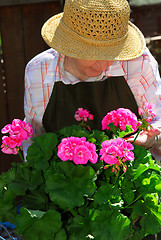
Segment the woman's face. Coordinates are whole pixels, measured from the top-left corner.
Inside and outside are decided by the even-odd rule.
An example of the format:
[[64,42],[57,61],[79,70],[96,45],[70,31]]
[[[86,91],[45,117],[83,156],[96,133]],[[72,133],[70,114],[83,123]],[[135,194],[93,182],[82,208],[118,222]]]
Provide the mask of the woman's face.
[[108,60],[110,61],[104,60],[88,60],[72,58],[71,61],[72,66],[77,68],[77,70],[81,73],[82,77],[82,81],[88,79],[90,77],[94,77],[98,76],[104,71],[108,69],[110,65],[112,65],[114,61]]

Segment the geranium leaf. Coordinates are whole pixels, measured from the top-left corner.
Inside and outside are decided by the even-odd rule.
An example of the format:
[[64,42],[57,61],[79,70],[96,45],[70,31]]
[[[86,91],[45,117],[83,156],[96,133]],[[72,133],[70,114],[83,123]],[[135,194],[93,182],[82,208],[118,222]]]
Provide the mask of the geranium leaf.
[[108,185],[102,186],[101,186],[95,194],[94,197],[94,201],[99,205],[106,204],[110,199],[109,200],[110,196],[110,192],[112,188],[112,187],[109,183]]
[[69,240],[75,240],[82,239],[86,239],[86,237],[87,237],[91,230],[90,231],[90,226],[88,217],[82,217],[84,216],[77,215],[76,217],[72,218],[70,218],[69,225]]
[[23,197],[22,204],[28,208],[34,209],[36,205],[37,209],[44,209],[45,207],[48,203],[48,197],[44,191],[44,185],[41,185],[41,187],[35,190],[30,192],[27,194],[26,195],[24,199]]
[[46,134],[35,137],[33,140],[34,141],[28,149],[26,158],[29,163],[34,164],[35,168],[45,170],[48,166],[48,160],[52,157],[54,148],[56,147],[57,143],[57,135],[54,133],[46,133]]
[[35,217],[39,219],[40,219],[47,213],[42,211],[36,210],[28,210],[28,212],[29,212],[31,217],[34,218]]
[[160,216],[159,215],[159,220],[155,213],[153,212],[151,212],[152,214],[149,213],[145,215],[141,218],[140,224],[144,230],[145,235],[153,234],[151,235],[153,235],[159,232],[160,232],[160,222],[159,224],[160,220]]
[[105,211],[100,211],[100,215],[92,222],[92,234],[96,239],[103,240],[107,240],[107,235],[109,240],[114,240],[112,239],[119,240],[124,240],[128,238],[130,226],[130,221],[127,217],[123,215],[118,211],[113,212],[109,210]]
[[160,194],[160,190],[159,192],[156,188],[157,183],[158,184],[160,184],[161,180],[161,177],[159,172],[158,171],[154,171],[150,169],[147,171],[146,171],[135,180],[135,189],[137,189],[138,194],[140,194],[143,198],[148,194],[154,193],[159,194]]
[[122,138],[127,136],[129,134],[133,133],[134,131],[130,125],[126,125],[126,127],[125,131],[120,131],[122,130],[118,131],[118,137]]
[[17,228],[18,226],[19,231],[22,235],[25,240],[41,240],[39,239],[48,240],[53,240],[54,234],[58,231],[60,230],[62,224],[61,222],[60,215],[57,211],[53,210],[48,210],[47,212],[33,211],[25,209],[22,209],[20,214],[18,216],[17,214],[16,223]]
[[26,230],[27,229],[31,227],[32,225],[36,220],[36,218],[32,218],[29,213],[28,210],[22,207],[20,210],[21,213],[16,216],[16,226],[20,234],[23,234]]
[[138,200],[137,202],[133,204],[132,212],[131,217],[132,220],[135,221],[137,220],[135,219],[139,219],[140,216],[144,216],[144,215],[146,212],[146,208],[145,204],[143,200]]
[[157,208],[158,204],[158,200],[157,200],[156,196],[155,196],[151,194],[146,194],[144,198],[146,206],[151,209],[156,208]]
[[160,168],[159,167],[154,165],[150,165],[148,166],[144,164],[140,164],[136,171],[134,175],[134,178],[132,180],[134,181],[135,180],[146,171],[150,169],[153,170],[160,172]]
[[126,191],[128,190],[123,190],[122,192],[122,196],[125,202],[125,204],[129,204],[133,202],[135,197],[135,195],[133,191],[132,190],[131,188],[130,190]]
[[25,163],[26,164],[20,164],[15,167],[17,168],[14,168],[15,174],[15,178],[14,180],[12,176],[12,179],[8,178],[8,189],[9,189],[13,192],[18,196],[19,195],[24,195],[26,190],[33,190],[37,188],[37,186],[42,184],[43,180],[43,178],[41,173],[39,170],[35,169],[34,170],[32,169]]
[[105,133],[105,132],[97,130],[93,130],[91,135],[90,135],[88,140],[91,142],[93,141],[97,146],[98,144],[98,147],[100,147],[102,142],[109,139],[109,138]]
[[77,125],[73,125],[71,126],[70,126],[63,128],[57,133],[59,137],[63,138],[68,137],[74,136],[77,137],[85,137],[87,138],[89,134],[89,132],[81,127]]
[[57,164],[59,168],[59,172],[57,169],[57,172],[51,170],[46,172],[45,176],[46,182],[46,191],[49,193],[51,200],[61,208],[65,209],[72,208],[76,206],[79,206],[83,204],[85,195],[89,196],[92,195],[95,190],[95,185],[93,179],[95,178],[95,174],[94,170],[90,167],[89,166],[75,165],[71,162],[62,162]]
[[143,238],[143,233],[142,235],[139,231],[138,233],[136,230],[132,233],[134,234],[127,240],[142,240]]
[[157,191],[161,192],[161,183],[160,183],[156,185],[155,188]]
[[106,184],[103,186],[101,186],[95,194],[94,196],[94,200],[98,205],[107,204],[108,201],[111,205],[111,206],[116,207],[120,207],[123,203],[122,199],[121,198],[121,193],[118,187],[117,186],[113,187],[112,186],[111,184]]
[[12,202],[8,202],[4,201],[1,197],[0,200],[0,220],[1,222],[8,221],[12,222],[12,224],[17,213],[16,208],[14,207]]
[[133,167],[136,168],[138,167],[140,163],[144,164],[148,163],[149,160],[153,158],[152,157],[150,153],[151,152],[149,152],[143,147],[136,145],[134,145],[134,154],[135,158],[133,162]]
[[63,228],[59,230],[55,235],[54,240],[67,240],[67,236],[65,230]]

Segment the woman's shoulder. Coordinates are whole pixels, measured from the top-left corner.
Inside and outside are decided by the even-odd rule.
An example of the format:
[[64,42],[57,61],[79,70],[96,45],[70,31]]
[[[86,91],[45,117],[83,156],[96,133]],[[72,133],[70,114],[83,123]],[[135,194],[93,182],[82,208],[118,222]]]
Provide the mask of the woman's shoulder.
[[57,61],[59,57],[59,53],[55,50],[51,48],[49,49],[44,51],[38,54],[29,61],[26,66],[26,71],[33,70],[39,68],[39,66],[43,65],[44,64],[48,65],[53,61]]

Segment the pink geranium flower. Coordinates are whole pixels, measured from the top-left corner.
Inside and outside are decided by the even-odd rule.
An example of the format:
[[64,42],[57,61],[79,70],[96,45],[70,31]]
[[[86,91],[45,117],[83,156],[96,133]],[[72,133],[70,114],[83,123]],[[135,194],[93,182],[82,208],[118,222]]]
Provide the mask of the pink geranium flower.
[[148,103],[146,103],[144,108],[146,112],[147,118],[149,121],[151,118],[151,122],[153,120],[155,120],[156,116],[155,112],[152,110],[154,106],[153,104],[146,102]]
[[6,154],[14,154],[14,155],[18,154],[18,149],[16,148],[12,148],[12,149],[5,146],[6,147],[2,147],[2,152]]
[[2,146],[1,144],[2,151],[8,154],[17,154],[22,144],[23,140],[26,140],[32,136],[33,130],[30,124],[20,120],[21,119],[14,119],[11,124],[6,125],[4,128],[2,128],[1,132],[4,134],[8,133],[10,135],[8,136],[4,136],[2,139]]
[[105,129],[109,130],[109,126],[108,126],[111,122],[115,126],[121,130],[125,131],[127,125],[131,125],[132,128],[135,132],[137,129],[137,124],[138,120],[136,115],[128,109],[123,108],[119,108],[116,110],[114,110],[108,113],[107,114],[103,119],[102,122],[102,130],[106,130]]
[[92,143],[88,142],[85,137],[79,138],[80,137],[75,137],[71,136],[73,137],[69,137],[62,139],[61,143],[58,146],[58,151],[57,155],[62,161],[66,161],[68,160],[72,161],[76,164],[85,164],[89,161],[93,163],[96,163],[98,158],[98,154],[96,152],[96,146]]
[[143,108],[144,109],[138,108],[139,115],[140,115],[142,119],[143,117],[143,110],[144,110],[146,117],[146,119],[144,116],[144,120],[145,118],[147,122],[151,122],[156,119],[156,115],[154,111],[152,110],[154,106],[154,105],[148,102],[146,102]]
[[[138,113],[139,111],[140,118],[138,122],[138,135],[142,130],[145,131],[149,131],[153,128],[150,123],[154,120],[156,120],[156,115],[154,111],[151,109],[155,106],[154,105],[148,102],[146,102],[142,109],[140,108],[138,108]],[[139,122],[143,123],[139,125]]]
[[88,147],[84,145],[79,145],[81,146],[77,146],[74,150],[73,161],[75,164],[86,164],[91,157],[92,157],[91,152],[88,148]]
[[[100,156],[101,154],[100,160],[103,161],[111,166],[111,165],[120,166],[120,165],[124,166],[124,162],[134,160],[134,153],[131,151],[135,148],[134,147],[130,142],[126,142],[125,140],[121,138],[119,138],[115,139],[107,140],[102,143],[102,147],[100,150]],[[118,167],[117,168],[118,170]]]
[[3,136],[2,139],[2,143],[5,147],[5,145],[9,147],[10,148],[20,147],[22,143],[22,138],[19,137],[15,138],[17,137],[13,137]]
[[88,109],[78,108],[78,110],[76,111],[74,116],[77,121],[82,121],[82,120],[86,122],[87,122],[88,118],[90,120],[93,120],[93,115],[89,113],[90,112],[86,110]]

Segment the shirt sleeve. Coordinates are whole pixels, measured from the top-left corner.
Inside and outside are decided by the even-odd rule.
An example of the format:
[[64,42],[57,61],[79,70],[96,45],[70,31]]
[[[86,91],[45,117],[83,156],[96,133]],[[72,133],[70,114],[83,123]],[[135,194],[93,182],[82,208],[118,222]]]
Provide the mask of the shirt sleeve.
[[[129,66],[124,66],[126,71],[127,77],[127,82],[129,85],[132,91],[137,103],[138,107],[143,108],[146,102],[148,102],[152,103],[154,107],[153,110],[156,115],[156,120],[151,124],[156,127],[161,127],[161,81],[157,62],[151,54],[149,50],[147,48],[145,52],[140,58],[128,62],[125,64]],[[145,113],[142,114],[145,116]]]
[[[25,69],[25,83],[24,104],[25,122],[30,123],[33,129],[33,137],[46,133],[42,123],[43,116],[51,95],[52,91],[55,81],[60,79],[59,68],[58,69],[59,61],[59,54],[52,49],[48,50],[43,52],[39,54],[30,61],[27,65]],[[28,140],[23,142],[23,150],[25,156],[28,147],[32,142],[32,140]]]
[[[158,64],[148,49],[146,49],[145,53],[139,58],[135,60],[131,61],[124,66],[126,70],[127,76],[127,82],[129,85],[132,91],[137,103],[138,107],[142,108],[142,110],[146,102],[149,102],[153,104],[153,110],[156,115],[156,119],[150,124],[155,128],[156,127],[161,128],[161,80],[158,67]],[[152,148],[151,152],[154,158],[160,161],[161,161],[161,154],[156,154]],[[145,116],[145,113],[142,114]]]
[[[25,71],[25,85],[24,102],[24,109],[25,117],[24,121],[31,124],[31,125],[33,129],[33,134],[32,138],[36,136],[37,135],[43,134],[45,131],[42,124],[42,116],[38,115],[36,111],[36,106],[35,108],[34,101],[35,97],[34,94],[35,94],[33,90],[32,92],[32,86],[31,88],[30,80],[27,68]],[[29,139],[25,141],[24,140],[22,145],[23,149],[24,158],[26,159],[27,151],[28,147],[31,145],[32,141],[32,139]]]

